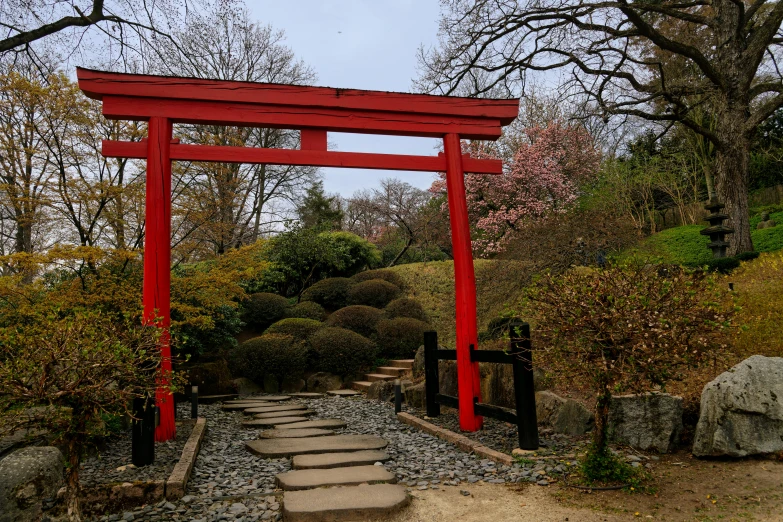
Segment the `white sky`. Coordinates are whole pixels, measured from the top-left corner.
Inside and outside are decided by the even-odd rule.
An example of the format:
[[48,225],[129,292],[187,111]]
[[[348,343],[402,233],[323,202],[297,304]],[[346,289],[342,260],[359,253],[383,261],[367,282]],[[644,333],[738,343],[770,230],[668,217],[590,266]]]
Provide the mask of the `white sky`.
[[[416,54],[420,45],[431,46],[436,43],[439,15],[438,0],[247,0],[247,4],[260,24],[269,24],[286,32],[288,44],[296,54],[315,70],[318,76],[317,85],[335,87],[410,92],[412,79],[416,76]],[[439,139],[329,133],[329,144],[339,151],[434,155]],[[377,187],[381,179],[394,176],[420,188],[429,188],[435,174],[370,170],[324,168],[322,172],[326,191],[350,197],[357,189]]]

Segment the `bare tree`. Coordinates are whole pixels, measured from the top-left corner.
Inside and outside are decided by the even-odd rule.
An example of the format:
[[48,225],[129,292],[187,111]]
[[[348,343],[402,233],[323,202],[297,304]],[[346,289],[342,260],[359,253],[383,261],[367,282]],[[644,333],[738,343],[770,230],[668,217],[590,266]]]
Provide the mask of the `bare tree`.
[[[736,232],[730,237],[732,254],[753,249],[748,216],[748,163],[752,136],[759,125],[783,104],[783,76],[779,67],[783,42],[783,2],[772,0],[664,0],[656,2],[569,0],[444,0],[440,49],[421,52],[420,88],[447,93],[466,88],[476,95],[502,88],[520,90],[529,71],[565,70],[565,89],[588,96],[597,112],[607,118],[612,115],[640,118],[670,126],[678,121],[709,140],[715,147],[716,194],[725,204]],[[707,107],[714,115],[714,126],[706,125],[697,107]]]

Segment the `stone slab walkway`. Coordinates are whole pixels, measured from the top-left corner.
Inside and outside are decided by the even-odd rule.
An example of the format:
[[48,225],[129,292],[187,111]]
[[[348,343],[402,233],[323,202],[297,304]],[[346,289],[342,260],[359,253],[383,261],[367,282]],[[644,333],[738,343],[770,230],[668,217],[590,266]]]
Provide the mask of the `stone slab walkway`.
[[312,428],[308,429],[290,429],[280,428],[278,429],[274,429],[262,431],[259,435],[262,439],[293,438],[302,438],[334,435],[334,431],[325,429]]
[[344,520],[368,520],[383,516],[391,515],[409,504],[410,500],[403,487],[392,484],[379,484],[337,488],[327,488],[298,491],[292,491],[284,493],[283,512],[285,522],[320,522]]
[[296,470],[280,474],[276,478],[278,486],[285,491],[291,491],[331,486],[345,486],[365,484],[390,483],[396,483],[396,476],[388,471],[382,466],[367,465],[363,466],[343,467],[328,469],[318,469]]
[[295,469],[311,469],[334,468],[353,466],[373,465],[377,462],[384,462],[389,460],[389,456],[385,451],[377,450],[366,450],[364,451],[308,455],[298,455],[292,458],[292,467]]
[[290,457],[296,455],[381,449],[388,445],[387,441],[379,437],[370,435],[336,435],[322,437],[299,439],[271,439],[250,441],[246,443],[246,447],[253,453],[264,458],[271,458]]
[[265,427],[307,422],[307,417],[292,416],[290,417],[285,417],[261,419],[255,419],[243,421],[242,424],[245,427]]
[[286,405],[266,406],[261,406],[255,407],[253,406],[247,407],[243,410],[245,414],[251,415],[254,414],[267,413],[280,411],[304,410],[308,408],[302,404],[284,404]]
[[295,416],[299,417],[308,416],[312,415],[316,413],[314,410],[287,410],[283,411],[271,412],[259,414],[254,414],[253,417],[255,419],[270,419],[274,418]]
[[318,419],[316,420],[306,420],[302,422],[291,423],[285,426],[286,429],[306,429],[315,428],[336,429],[343,428],[347,426],[346,422],[340,419]]

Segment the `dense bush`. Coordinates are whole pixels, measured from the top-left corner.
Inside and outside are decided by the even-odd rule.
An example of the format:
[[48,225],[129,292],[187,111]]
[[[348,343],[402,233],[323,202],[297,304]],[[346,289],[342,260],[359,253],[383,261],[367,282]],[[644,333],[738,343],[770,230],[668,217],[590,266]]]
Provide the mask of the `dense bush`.
[[243,310],[242,318],[248,326],[258,330],[264,330],[270,325],[284,317],[288,307],[288,301],[283,297],[275,294],[262,292],[250,295],[242,304]]
[[359,305],[352,305],[341,309],[331,314],[327,320],[328,325],[347,329],[369,338],[375,336],[377,323],[384,317],[384,313],[380,310],[369,306]]
[[368,270],[355,274],[352,278],[355,282],[359,283],[371,280],[381,279],[390,283],[402,289],[403,282],[399,275],[392,270],[384,269],[376,269],[374,270]]
[[347,377],[359,374],[362,371],[371,368],[375,361],[377,353],[377,347],[372,341],[356,333],[346,329],[337,327],[326,327],[315,333],[310,339],[310,343],[316,356],[319,370]]
[[399,317],[406,317],[421,320],[419,321],[428,322],[427,316],[421,304],[416,300],[408,298],[399,298],[390,302],[385,309],[386,316],[391,319]]
[[404,317],[399,318],[383,320],[379,322],[377,327],[378,335],[377,340],[382,356],[386,358],[402,358],[406,359],[413,358],[418,347],[423,344],[423,333],[432,328],[420,320]]
[[275,377],[278,383],[282,383],[284,377],[296,378],[301,376],[307,368],[308,351],[304,343],[289,335],[265,334],[243,343],[232,352],[230,362],[232,373],[246,377],[258,383],[262,383],[265,374],[269,374]]
[[347,305],[349,290],[354,284],[353,280],[346,278],[329,278],[318,282],[306,290],[301,297],[303,301],[312,301],[322,306],[328,310],[336,310]]
[[300,318],[285,318],[273,324],[265,331],[265,335],[269,334],[284,335],[290,336],[297,340],[305,341],[317,331],[325,325],[322,322],[310,319]]
[[373,279],[356,284],[349,289],[347,299],[348,303],[352,305],[362,305],[371,306],[377,308],[383,308],[400,294],[400,288],[384,280],[380,279]]
[[285,315],[290,318],[297,318],[310,319],[318,321],[323,321],[327,316],[325,309],[318,303],[311,301],[303,301],[290,308]]

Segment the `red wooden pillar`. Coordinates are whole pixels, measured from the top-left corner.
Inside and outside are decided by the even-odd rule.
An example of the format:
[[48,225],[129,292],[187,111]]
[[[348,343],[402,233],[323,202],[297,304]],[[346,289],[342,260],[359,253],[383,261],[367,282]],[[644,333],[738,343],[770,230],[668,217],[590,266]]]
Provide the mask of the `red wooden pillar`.
[[[162,329],[160,341],[162,378],[161,385],[168,384],[167,372],[172,370],[169,329],[170,325],[170,256],[171,204],[171,171],[170,148],[172,133],[172,125],[170,119],[159,117],[152,117],[149,121],[147,148],[147,161],[145,227],[143,295],[144,324],[154,324]],[[155,441],[165,441],[174,438],[176,432],[172,394],[159,388],[156,394],[156,403],[160,409],[160,423],[155,432]]]
[[474,398],[480,398],[480,379],[478,363],[470,361],[470,344],[477,348],[476,297],[475,278],[468,217],[460,141],[459,134],[446,134],[444,138],[444,150],[447,161],[446,177],[455,271],[456,317],[456,343],[460,428],[465,431],[476,431],[482,427],[483,418],[475,415],[473,410]]

